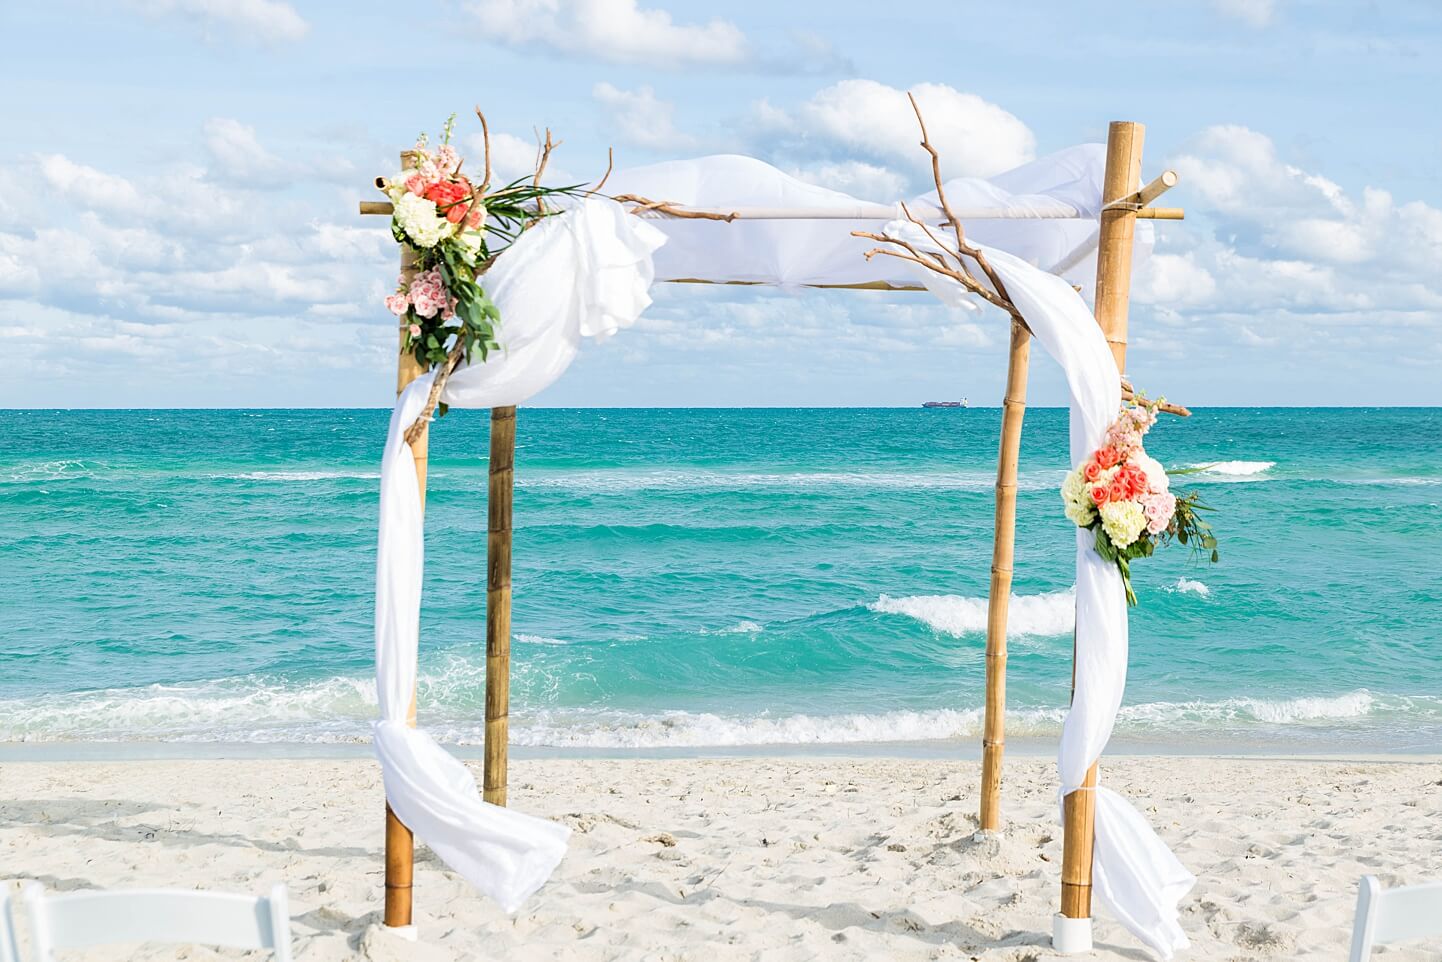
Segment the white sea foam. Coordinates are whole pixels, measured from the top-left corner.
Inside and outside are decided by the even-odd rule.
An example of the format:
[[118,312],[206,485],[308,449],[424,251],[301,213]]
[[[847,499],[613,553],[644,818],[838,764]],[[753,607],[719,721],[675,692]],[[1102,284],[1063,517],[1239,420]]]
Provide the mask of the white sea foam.
[[1275,467],[1276,462],[1267,461],[1230,460],[1226,461],[1201,463],[1188,466],[1199,471],[1200,475],[1214,481],[1221,480],[1241,481],[1264,480],[1261,476]]
[[[368,741],[376,709],[375,685],[370,677],[335,677],[300,683],[252,677],[214,681],[0,699],[0,741],[180,741],[262,743],[345,743]],[[981,718],[980,706],[857,713],[736,714],[678,711],[633,712],[587,708],[557,709],[528,706],[526,700],[554,704],[559,694],[554,677],[527,677],[532,668],[524,658],[515,665],[517,690],[528,694],[513,705],[512,738],[517,745],[580,748],[686,748],[939,740],[977,737]],[[1288,731],[1420,732],[1442,730],[1442,697],[1386,694],[1357,690],[1336,695],[1151,702],[1123,706],[1118,719],[1118,735],[1163,740],[1260,735],[1286,740]],[[484,667],[481,659],[450,655],[431,665],[420,675],[422,723],[442,741],[479,745],[483,740]],[[1055,738],[1066,713],[1062,707],[1014,706],[1008,710],[1008,735]]]
[[43,462],[25,463],[13,466],[10,470],[0,476],[0,483],[15,483],[20,484],[64,480],[86,479],[94,477],[93,465],[82,460],[63,459]]
[[702,629],[700,634],[713,635],[752,634],[759,633],[764,630],[764,626],[757,622],[744,619],[728,627],[717,629]]
[[516,641],[526,644],[548,646],[569,646],[571,642],[561,639],[531,634],[517,633],[514,637]]
[[1175,584],[1166,588],[1167,591],[1176,593],[1193,594],[1203,597],[1210,597],[1211,589],[1203,582],[1186,578],[1181,576]]
[[[957,637],[985,632],[988,603],[986,598],[951,595],[925,595],[894,598],[884,594],[867,607],[876,613],[905,615],[920,621],[937,631]],[[1073,629],[1075,610],[1075,590],[1035,595],[1012,595],[1008,611],[1008,629],[1011,634],[1047,637],[1069,634]]]
[[[773,745],[842,744],[932,740],[978,736],[982,714],[978,711],[933,710],[929,711],[901,711],[872,714],[819,715],[800,714],[776,717],[731,718],[709,713],[668,712],[654,715],[611,713],[590,720],[544,715],[511,728],[513,743],[528,746],[605,748],[691,748]],[[468,732],[457,728],[449,733],[455,741],[469,741]]]
[[235,475],[235,479],[244,480],[279,482],[302,482],[343,479],[376,479],[381,475],[377,472],[311,471],[295,470],[255,471]]
[[[516,479],[516,487],[596,492],[650,490],[738,490],[781,488],[810,489],[839,488],[921,490],[987,490],[995,484],[994,475],[983,471],[936,473],[864,472],[725,472],[701,470],[635,470],[613,469],[530,475]],[[1019,487],[1028,490],[1048,489],[1059,485],[1065,473],[1060,471],[1030,472],[1021,478]]]

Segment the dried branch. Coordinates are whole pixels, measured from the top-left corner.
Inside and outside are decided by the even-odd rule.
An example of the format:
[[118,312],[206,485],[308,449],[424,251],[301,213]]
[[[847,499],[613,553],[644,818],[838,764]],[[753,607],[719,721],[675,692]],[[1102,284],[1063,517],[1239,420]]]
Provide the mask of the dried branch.
[[683,219],[694,219],[731,222],[739,216],[738,212],[724,213],[690,209],[673,201],[657,201],[633,194],[619,194],[611,198],[617,202],[633,204],[630,213],[637,215],[650,212],[657,212]]
[[946,199],[938,152],[930,142],[924,119],[914,94],[908,91],[908,97],[918,121],[922,137],[920,144],[930,155],[933,175],[936,186],[939,204],[946,217],[947,223],[955,232],[958,251],[963,251],[966,246],[961,225]]
[[484,175],[483,180],[478,190],[479,194],[483,196],[489,187],[492,174],[491,155],[491,145],[487,120],[480,107],[476,105],[475,112],[481,123],[484,149]]
[[[1160,411],[1182,417],[1190,417],[1192,412],[1186,407],[1169,403],[1164,400],[1152,402]],[[1136,397],[1133,385],[1123,377],[1121,381],[1122,396],[1125,401],[1133,401]]]
[[433,382],[427,397],[427,401],[422,411],[404,433],[406,443],[413,446],[425,431],[439,402],[441,394],[450,376],[459,365],[464,355],[464,340],[458,336],[455,344]]
[[613,171],[614,165],[614,149],[608,146],[608,162],[606,170],[603,176],[597,184],[586,193],[592,194],[599,193],[604,186]]
[[[1005,311],[1025,327],[1026,322],[1011,300],[1002,281],[981,250],[967,243],[961,222],[950,206],[946,196],[938,151],[930,142],[924,118],[914,95],[907,93],[920,127],[922,138],[920,144],[930,156],[933,176],[939,204],[946,225],[952,230],[955,240],[954,248],[943,242],[928,224],[919,219],[903,203],[902,210],[907,220],[922,230],[939,251],[934,255],[926,254],[900,238],[863,231],[852,231],[853,236],[871,239],[901,248],[906,254],[884,248],[875,248],[865,254],[868,260],[879,253],[913,262],[957,281],[967,290]],[[990,288],[979,282],[966,265],[966,258],[971,258],[989,282]]]
[[864,256],[868,260],[877,255],[890,256],[915,263],[955,280],[967,290],[1006,312],[1023,325],[1026,323],[1019,311],[1004,294],[992,290],[982,284],[967,270],[958,258],[956,267],[951,267],[941,254],[928,254],[903,239],[884,234],[862,231],[852,231],[852,236],[874,240],[900,248],[906,253],[884,247],[875,248],[866,252]]

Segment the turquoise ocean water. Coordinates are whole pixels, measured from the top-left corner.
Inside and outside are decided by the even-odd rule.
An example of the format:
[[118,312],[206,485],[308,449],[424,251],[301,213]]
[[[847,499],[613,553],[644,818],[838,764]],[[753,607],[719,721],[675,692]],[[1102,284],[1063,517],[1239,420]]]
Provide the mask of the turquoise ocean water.
[[[521,410],[516,503],[512,732],[516,744],[609,750],[975,739],[979,728],[997,410]],[[7,447],[0,466],[0,740],[337,742],[365,740],[374,711],[372,601],[379,454],[388,412],[363,410],[0,412]],[[1191,480],[1217,508],[1222,564],[1195,564],[1181,548],[1137,565],[1131,668],[1118,741],[1292,751],[1442,751],[1442,409],[1210,409],[1154,429],[1148,448],[1168,466],[1211,465]],[[432,443],[421,667],[421,720],[450,742],[479,744],[482,734],[487,417],[457,411],[437,425]],[[1065,412],[1043,408],[1027,412],[1010,651],[1010,736],[1054,737],[1068,699],[1073,537],[1055,491],[1065,469]]]

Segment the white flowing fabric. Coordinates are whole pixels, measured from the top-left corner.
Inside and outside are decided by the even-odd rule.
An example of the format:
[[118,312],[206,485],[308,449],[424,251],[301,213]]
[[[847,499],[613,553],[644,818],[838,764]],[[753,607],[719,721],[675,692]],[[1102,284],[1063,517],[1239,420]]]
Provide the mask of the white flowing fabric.
[[[916,280],[907,265],[890,257],[863,258],[876,242],[850,236],[852,230],[878,231],[889,219],[903,216],[895,198],[883,199],[895,212],[882,220],[739,220],[729,223],[701,220],[660,219],[653,221],[668,237],[668,243],[656,256],[657,276],[664,279],[695,279],[719,282],[737,281],[786,287],[877,282],[911,286]],[[1008,211],[1019,219],[963,219],[969,239],[1000,248],[1089,291],[1095,280],[1095,248],[1106,148],[1101,144],[1086,144],[1065,149],[989,179],[959,178],[946,183],[948,201],[955,210],[987,208]],[[700,208],[729,210],[741,207],[791,207],[821,211],[855,209],[866,201],[804,182],[752,157],[718,155],[614,171],[605,189],[617,195],[628,193]],[[1137,257],[1144,258],[1151,247],[1151,224],[1142,222],[1137,229]],[[937,202],[934,191],[914,200],[929,207]],[[1042,212],[1065,215],[1072,219],[1036,218]]]
[[[1118,569],[1095,553],[1091,531],[1077,529],[1075,696],[1063,728],[1058,760],[1062,796],[1080,788],[1090,767],[1100,756],[1110,737],[1125,688],[1128,653],[1128,618],[1124,587]],[[1102,444],[1106,431],[1121,405],[1120,379],[1104,335],[1083,300],[1064,279],[1039,270],[1004,251],[983,250],[1039,343],[1062,368],[1070,391],[1070,458],[1077,466]],[[1179,924],[1177,905],[1196,881],[1125,798],[1108,789],[1097,786],[1093,882],[1096,894],[1121,923],[1166,960],[1189,944]],[[932,292],[951,305],[968,296],[955,280],[918,267],[914,270]],[[923,248],[935,248],[923,232],[908,222],[893,222],[886,230]]]
[[[407,717],[416,680],[419,614],[423,568],[422,508],[414,460],[402,434],[423,409],[434,375],[417,379],[400,396],[391,419],[382,466],[376,602],[376,658],[380,719],[373,730],[387,798],[396,816],[452,868],[511,913],[544,883],[565,853],[569,831],[566,827],[484,802],[469,771],[423,731],[408,726]],[[656,229],[629,215],[611,201],[591,200],[526,232],[493,266],[484,285],[501,312],[505,350],[453,374],[442,397],[455,406],[484,407],[519,404],[553,382],[575,358],[581,336],[604,336],[631,324],[651,300],[646,292],[653,278],[651,254],[666,240]]]

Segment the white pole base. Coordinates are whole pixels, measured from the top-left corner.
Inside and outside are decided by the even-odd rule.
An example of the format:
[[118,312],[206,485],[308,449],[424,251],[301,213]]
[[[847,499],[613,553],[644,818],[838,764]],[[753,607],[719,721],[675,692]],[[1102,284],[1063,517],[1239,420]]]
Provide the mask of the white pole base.
[[1070,918],[1058,913],[1054,916],[1053,929],[1053,949],[1062,954],[1078,954],[1091,951],[1093,947],[1092,926],[1092,918]]
[[418,942],[418,927],[414,924],[402,926],[391,926],[383,925],[384,932],[410,942]]

